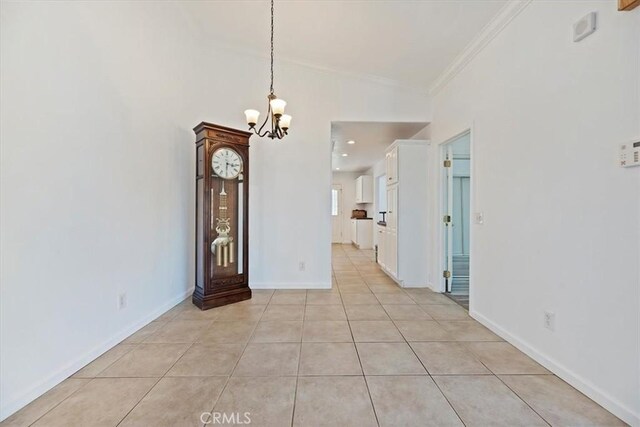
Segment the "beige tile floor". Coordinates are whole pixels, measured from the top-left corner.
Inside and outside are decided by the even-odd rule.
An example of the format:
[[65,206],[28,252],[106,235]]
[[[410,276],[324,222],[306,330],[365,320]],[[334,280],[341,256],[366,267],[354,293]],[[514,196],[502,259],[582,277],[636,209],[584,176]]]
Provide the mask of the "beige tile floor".
[[250,414],[251,425],[260,426],[538,426],[617,426],[622,422],[468,316],[467,312],[445,297],[424,289],[404,290],[395,285],[372,261],[373,253],[337,244],[333,249],[333,289],[304,291],[256,290],[252,300],[203,312],[185,301],[150,323],[4,422],[4,426],[202,426],[201,413]]

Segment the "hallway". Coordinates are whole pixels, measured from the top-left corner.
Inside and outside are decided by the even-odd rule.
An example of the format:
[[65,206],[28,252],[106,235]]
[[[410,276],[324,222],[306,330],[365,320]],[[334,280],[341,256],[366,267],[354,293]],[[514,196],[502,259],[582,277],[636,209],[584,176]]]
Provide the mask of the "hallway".
[[624,425],[621,421],[470,318],[464,310],[447,298],[425,289],[402,290],[389,280],[372,260],[372,251],[361,251],[347,245],[333,245],[333,290],[256,290],[250,301],[201,312],[188,299],[152,322],[4,422],[1,426],[67,426],[71,425],[112,426],[198,426],[203,412],[237,417],[240,422],[246,412],[253,426],[344,426],[547,425]]

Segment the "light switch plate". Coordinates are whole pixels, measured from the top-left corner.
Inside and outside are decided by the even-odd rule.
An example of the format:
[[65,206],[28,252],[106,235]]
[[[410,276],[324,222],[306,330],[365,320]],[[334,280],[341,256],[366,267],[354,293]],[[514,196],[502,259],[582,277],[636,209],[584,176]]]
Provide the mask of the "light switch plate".
[[484,222],[484,216],[483,212],[474,212],[474,223],[477,224],[483,224]]
[[620,145],[619,160],[620,166],[627,168],[627,167],[640,166],[640,140],[635,142],[625,143]]

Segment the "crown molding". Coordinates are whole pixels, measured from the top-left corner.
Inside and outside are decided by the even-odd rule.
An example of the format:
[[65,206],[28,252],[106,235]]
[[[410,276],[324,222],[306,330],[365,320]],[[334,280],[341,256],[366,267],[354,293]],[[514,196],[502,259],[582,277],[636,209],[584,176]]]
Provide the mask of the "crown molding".
[[440,91],[458,74],[472,61],[475,56],[479,53],[518,15],[534,0],[509,0],[493,19],[484,27],[434,82],[429,89],[429,94],[434,96]]
[[[316,72],[332,75],[338,75],[345,78],[349,78],[360,81],[420,94],[425,96],[429,96],[429,90],[423,87],[405,84],[397,80],[393,79],[365,73],[344,70],[292,58],[284,55],[276,54],[275,65],[285,65],[301,67]],[[269,54],[264,51],[260,51],[235,44],[227,43],[217,40],[209,43],[211,46],[233,52],[248,57],[261,59],[267,61],[269,60]]]
[[[378,85],[423,95],[429,97],[429,91],[427,87],[407,84],[395,79],[380,76],[368,73],[344,70],[329,66],[321,65],[317,63],[296,59],[276,52],[275,65],[281,65],[298,66],[313,71],[325,74],[336,75]],[[225,50],[248,57],[269,61],[269,55],[266,50],[258,50],[237,44],[217,40],[209,41],[209,47],[217,48]],[[199,28],[202,33],[202,39],[209,40],[201,23],[197,21],[189,14],[182,9],[178,9],[185,19],[190,21],[192,27]]]

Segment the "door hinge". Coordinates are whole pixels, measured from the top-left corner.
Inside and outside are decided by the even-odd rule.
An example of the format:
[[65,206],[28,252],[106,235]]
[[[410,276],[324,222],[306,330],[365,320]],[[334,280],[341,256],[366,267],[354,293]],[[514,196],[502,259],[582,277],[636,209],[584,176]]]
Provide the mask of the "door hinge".
[[448,159],[446,160],[444,160],[443,165],[446,168],[448,168],[452,166],[452,161]]
[[449,278],[451,277],[451,272],[447,270],[443,271],[443,277],[448,279]]
[[451,223],[451,216],[449,215],[444,215],[443,217],[443,221],[446,225],[447,224]]

